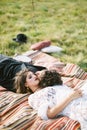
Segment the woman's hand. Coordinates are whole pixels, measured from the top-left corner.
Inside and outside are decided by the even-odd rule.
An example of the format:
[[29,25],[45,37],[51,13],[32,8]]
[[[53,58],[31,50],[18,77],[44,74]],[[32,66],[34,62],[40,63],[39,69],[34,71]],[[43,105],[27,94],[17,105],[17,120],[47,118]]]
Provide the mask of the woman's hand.
[[54,106],[55,107],[49,108],[48,109],[47,114],[48,118],[53,118],[58,114],[66,107],[67,107],[67,106],[71,101],[72,103],[72,100],[76,99],[82,96],[82,91],[79,89],[73,89],[73,91],[66,97],[65,98],[62,102],[61,100],[61,103]]
[[82,95],[82,90],[78,89],[73,89],[73,90],[70,94],[71,101],[72,100],[76,99],[82,96],[83,94]]

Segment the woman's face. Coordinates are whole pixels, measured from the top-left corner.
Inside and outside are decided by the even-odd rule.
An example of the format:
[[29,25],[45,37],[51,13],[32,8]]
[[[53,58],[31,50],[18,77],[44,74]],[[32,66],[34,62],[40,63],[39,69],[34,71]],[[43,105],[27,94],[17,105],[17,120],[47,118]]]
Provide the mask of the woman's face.
[[41,70],[43,71],[38,71],[35,73],[37,76],[40,81],[41,79],[44,75],[46,70]]
[[25,86],[28,87],[33,91],[34,91],[34,88],[38,86],[39,82],[39,77],[38,79],[37,75],[30,71],[29,71],[27,75],[26,80]]

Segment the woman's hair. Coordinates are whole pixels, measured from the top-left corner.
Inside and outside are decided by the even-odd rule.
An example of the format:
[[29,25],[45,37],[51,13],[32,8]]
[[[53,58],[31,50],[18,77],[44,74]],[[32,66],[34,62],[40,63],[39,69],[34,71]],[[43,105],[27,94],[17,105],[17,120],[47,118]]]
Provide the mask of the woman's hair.
[[58,85],[62,85],[63,81],[62,83],[61,75],[57,72],[54,70],[46,70],[42,76],[39,84],[41,88],[42,87],[43,88],[49,86]]
[[29,71],[28,69],[24,69],[26,70],[22,70],[17,73],[14,79],[14,88],[15,88],[17,93],[26,93],[31,92],[31,90],[25,86],[26,80],[27,75]]

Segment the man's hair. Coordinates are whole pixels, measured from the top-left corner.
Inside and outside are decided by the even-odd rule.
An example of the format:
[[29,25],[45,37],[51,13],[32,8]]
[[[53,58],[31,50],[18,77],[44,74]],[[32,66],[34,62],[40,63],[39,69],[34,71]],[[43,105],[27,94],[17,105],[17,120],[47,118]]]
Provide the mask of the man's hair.
[[39,82],[40,87],[44,88],[44,87],[56,85],[62,85],[63,81],[62,82],[61,76],[57,71],[53,70],[47,70],[43,73],[45,74],[41,77],[40,84]]
[[25,87],[26,79],[27,75],[29,71],[28,69],[24,69],[26,70],[22,70],[18,72],[14,78],[14,88],[16,89],[16,93],[30,93],[33,92],[29,89],[27,89],[26,85]]

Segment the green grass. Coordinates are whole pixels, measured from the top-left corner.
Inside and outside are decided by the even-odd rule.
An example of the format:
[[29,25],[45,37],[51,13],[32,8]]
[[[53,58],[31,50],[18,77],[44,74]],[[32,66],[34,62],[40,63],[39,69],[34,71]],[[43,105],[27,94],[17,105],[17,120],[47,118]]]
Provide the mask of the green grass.
[[[87,0],[25,0],[0,0],[0,53],[12,56],[16,53],[20,53],[20,54],[30,49],[30,46],[34,43],[39,42],[37,41],[47,40],[45,39],[51,40],[52,44],[52,45],[56,45],[62,47],[64,51],[61,55],[57,54],[52,54],[56,57],[61,59],[60,60],[67,63],[68,62],[74,63],[78,65],[86,71],[87,71]],[[23,33],[27,35],[28,37],[28,43],[20,46],[12,40],[18,33]]]

